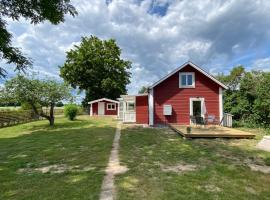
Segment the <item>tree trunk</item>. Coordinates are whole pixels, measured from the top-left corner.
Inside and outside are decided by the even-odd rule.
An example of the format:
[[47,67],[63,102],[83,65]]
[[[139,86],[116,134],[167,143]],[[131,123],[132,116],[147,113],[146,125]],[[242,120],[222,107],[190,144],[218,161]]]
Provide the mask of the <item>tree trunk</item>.
[[40,113],[39,113],[37,108],[36,107],[34,103],[29,104],[31,105],[34,112],[38,115],[45,118],[45,119],[49,120],[50,126],[53,126],[54,124],[54,105],[55,107],[54,103],[51,103],[50,106],[50,112],[49,116],[43,113],[43,112],[42,108]]
[[49,119],[50,117],[49,122],[50,120],[50,126],[53,126],[54,124],[54,104],[52,104],[54,103],[50,104],[50,116]]

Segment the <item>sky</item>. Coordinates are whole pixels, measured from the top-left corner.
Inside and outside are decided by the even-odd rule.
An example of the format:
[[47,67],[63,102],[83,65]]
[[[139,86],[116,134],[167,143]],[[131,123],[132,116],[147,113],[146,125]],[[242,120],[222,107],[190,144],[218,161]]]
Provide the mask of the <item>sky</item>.
[[[71,0],[72,4],[76,7],[79,15],[74,18],[67,15],[65,22],[58,25],[52,25],[48,22],[32,26],[27,20],[14,21],[7,19],[8,24],[7,28],[13,35],[12,42],[14,46],[21,48],[22,52],[33,59],[33,67],[32,71],[60,80],[59,73],[59,67],[64,63],[67,51],[74,45],[79,43],[82,36],[94,35],[102,39],[114,38],[122,50],[122,58],[132,61],[131,82],[127,87],[129,94],[136,94],[140,87],[152,84],[185,62],[191,61],[200,66],[211,74],[223,73],[227,74],[235,65],[244,65],[248,71],[252,69],[270,71],[270,0],[255,0],[251,1],[243,0],[137,0]],[[15,74],[11,66],[6,66],[9,78]]]

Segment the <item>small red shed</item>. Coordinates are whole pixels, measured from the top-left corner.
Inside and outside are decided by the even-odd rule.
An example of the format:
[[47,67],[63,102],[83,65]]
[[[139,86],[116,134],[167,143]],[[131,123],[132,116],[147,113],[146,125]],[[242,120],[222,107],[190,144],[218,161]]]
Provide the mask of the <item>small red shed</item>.
[[119,102],[111,99],[106,98],[103,98],[95,100],[87,103],[90,105],[90,116],[94,116],[97,115],[101,116],[108,115],[118,115],[118,106]]

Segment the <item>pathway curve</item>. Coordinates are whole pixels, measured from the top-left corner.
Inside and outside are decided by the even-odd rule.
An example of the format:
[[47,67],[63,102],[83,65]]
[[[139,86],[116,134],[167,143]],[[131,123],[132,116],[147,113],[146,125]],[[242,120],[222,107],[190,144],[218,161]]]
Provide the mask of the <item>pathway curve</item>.
[[109,157],[109,162],[105,171],[106,173],[102,185],[100,197],[100,200],[113,200],[116,195],[116,192],[114,184],[114,178],[116,174],[120,174],[125,172],[128,170],[127,167],[123,166],[120,166],[118,150],[119,150],[119,142],[121,134],[121,122],[120,122],[117,124],[115,136],[114,138],[113,145],[111,152],[110,159]]

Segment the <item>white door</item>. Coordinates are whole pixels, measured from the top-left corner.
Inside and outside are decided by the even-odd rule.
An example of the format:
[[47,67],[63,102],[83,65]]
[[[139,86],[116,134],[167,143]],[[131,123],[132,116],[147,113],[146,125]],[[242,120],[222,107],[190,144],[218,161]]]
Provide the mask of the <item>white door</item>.
[[105,103],[103,102],[98,102],[98,115],[104,115],[105,113]]
[[190,98],[190,116],[199,117],[197,116],[204,117],[206,110],[204,102],[204,98]]

